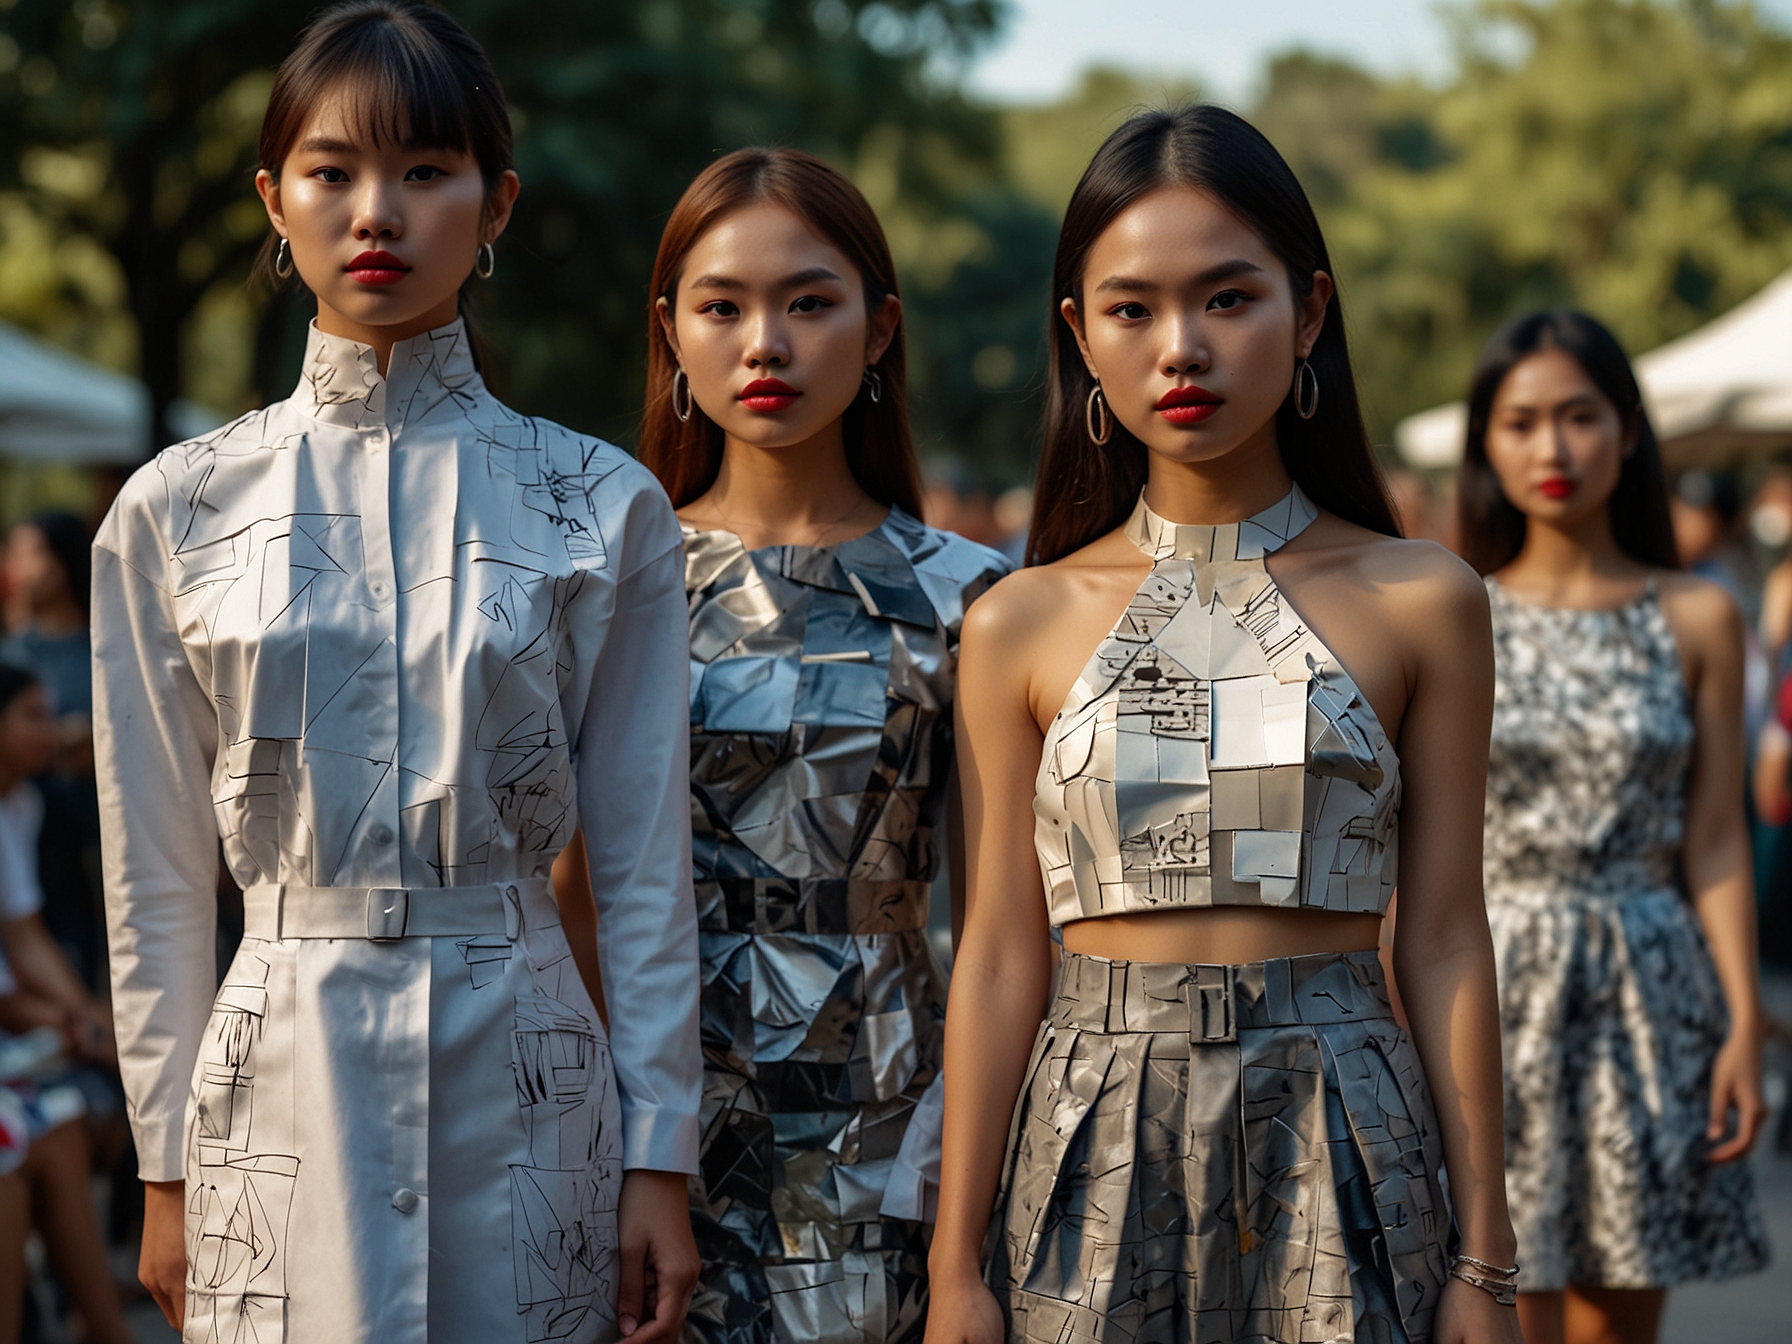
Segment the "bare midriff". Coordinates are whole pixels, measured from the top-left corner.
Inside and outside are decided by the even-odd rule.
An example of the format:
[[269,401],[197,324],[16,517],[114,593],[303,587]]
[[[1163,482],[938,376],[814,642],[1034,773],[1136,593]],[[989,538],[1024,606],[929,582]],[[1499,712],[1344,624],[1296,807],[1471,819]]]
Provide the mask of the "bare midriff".
[[1195,964],[1236,964],[1285,957],[1377,949],[1380,940],[1382,916],[1372,913],[1223,906],[1128,913],[1077,920],[1062,927],[1063,947],[1069,952],[1117,960]]

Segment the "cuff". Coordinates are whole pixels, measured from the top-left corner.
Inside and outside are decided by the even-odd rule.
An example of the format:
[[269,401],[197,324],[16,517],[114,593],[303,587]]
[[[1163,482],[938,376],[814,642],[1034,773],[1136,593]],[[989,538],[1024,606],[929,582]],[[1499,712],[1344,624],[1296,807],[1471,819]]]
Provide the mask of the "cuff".
[[675,1172],[689,1175],[698,1173],[700,1127],[697,1115],[650,1106],[632,1107],[625,1103],[623,1109],[624,1143],[623,1170],[643,1169]]

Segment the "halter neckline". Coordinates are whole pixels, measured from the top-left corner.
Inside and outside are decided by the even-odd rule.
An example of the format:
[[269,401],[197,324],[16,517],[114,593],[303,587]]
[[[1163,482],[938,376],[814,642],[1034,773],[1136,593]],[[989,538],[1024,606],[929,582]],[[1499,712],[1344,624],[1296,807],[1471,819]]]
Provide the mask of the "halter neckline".
[[1289,492],[1273,505],[1240,522],[1224,524],[1181,524],[1163,518],[1148,507],[1143,492],[1125,525],[1125,536],[1156,563],[1173,558],[1202,561],[1259,559],[1277,550],[1315,521],[1318,511],[1297,484],[1291,485]]

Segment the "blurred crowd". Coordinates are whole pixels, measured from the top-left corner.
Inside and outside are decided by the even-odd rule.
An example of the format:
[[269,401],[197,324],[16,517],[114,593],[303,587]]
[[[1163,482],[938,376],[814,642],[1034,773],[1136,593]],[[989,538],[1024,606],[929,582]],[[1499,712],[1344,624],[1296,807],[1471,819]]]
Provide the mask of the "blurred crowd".
[[[0,592],[6,634],[0,642],[0,1343],[67,1339],[69,1318],[92,1344],[130,1341],[122,1305],[138,1289],[115,1278],[113,1249],[134,1245],[140,1203],[105,989],[105,948],[92,742],[92,693],[88,612],[90,529],[74,515],[50,511],[17,524],[6,537]],[[127,1270],[135,1257],[123,1250],[115,1259]]]

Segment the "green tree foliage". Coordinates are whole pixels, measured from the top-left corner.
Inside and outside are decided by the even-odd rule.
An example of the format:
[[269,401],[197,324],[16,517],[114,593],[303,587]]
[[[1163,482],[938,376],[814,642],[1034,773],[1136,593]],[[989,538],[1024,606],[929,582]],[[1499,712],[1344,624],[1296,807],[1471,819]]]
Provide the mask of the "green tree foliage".
[[1443,89],[1377,81],[1339,64],[1296,55],[1274,63],[1255,116],[1303,176],[1319,207],[1341,280],[1374,430],[1383,439],[1405,413],[1462,395],[1478,346],[1503,319],[1534,306],[1566,303],[1594,312],[1636,353],[1690,329],[1752,294],[1792,263],[1792,36],[1764,24],[1749,5],[1707,0],[1486,0],[1454,11],[1459,74]]
[[[513,228],[499,247],[499,278],[479,292],[479,312],[501,360],[500,381],[519,405],[581,427],[624,436],[640,404],[646,281],[662,221],[690,177],[718,153],[748,143],[793,143],[815,150],[854,175],[884,212],[904,271],[937,285],[990,249],[984,231],[964,218],[959,202],[988,195],[1000,144],[994,117],[965,103],[950,80],[955,63],[995,29],[1000,0],[546,0],[524,7],[497,0],[456,0],[448,6],[487,44],[515,107],[524,198]],[[183,389],[250,404],[286,394],[306,304],[245,289],[250,261],[267,228],[250,188],[256,132],[273,70],[317,4],[304,0],[0,0],[0,230],[0,249],[31,241],[33,227],[92,245],[66,271],[109,258],[135,338],[135,360],[162,417]],[[69,280],[64,307],[104,304]]]

